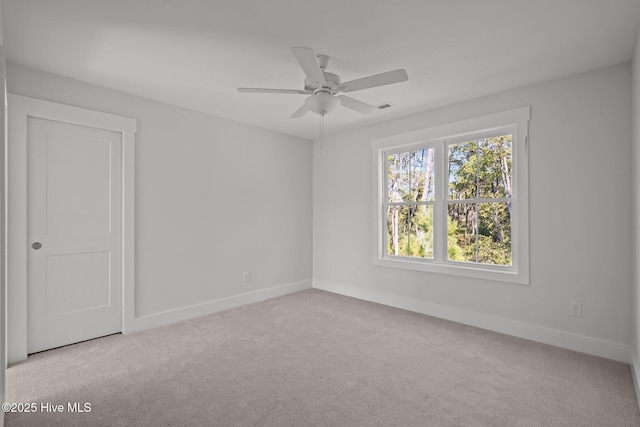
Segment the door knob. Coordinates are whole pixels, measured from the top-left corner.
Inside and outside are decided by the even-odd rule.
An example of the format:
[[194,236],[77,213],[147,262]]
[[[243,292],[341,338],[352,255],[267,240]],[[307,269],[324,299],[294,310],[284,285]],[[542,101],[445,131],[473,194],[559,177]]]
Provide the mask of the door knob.
[[36,250],[40,249],[42,246],[43,245],[39,242],[35,242],[32,244],[32,248]]

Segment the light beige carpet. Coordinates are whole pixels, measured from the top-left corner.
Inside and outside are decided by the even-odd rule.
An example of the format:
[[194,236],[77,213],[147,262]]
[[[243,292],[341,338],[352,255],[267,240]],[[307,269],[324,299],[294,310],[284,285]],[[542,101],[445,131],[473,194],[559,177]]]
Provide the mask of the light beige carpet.
[[[310,290],[166,327],[127,336],[115,335],[29,356],[27,361],[10,367],[7,372],[7,401],[12,402],[48,402],[66,407],[64,413],[6,413],[6,426],[160,426],[600,426],[640,426],[640,418],[628,365],[388,307],[316,290]],[[90,403],[90,413],[68,413],[68,403]]]

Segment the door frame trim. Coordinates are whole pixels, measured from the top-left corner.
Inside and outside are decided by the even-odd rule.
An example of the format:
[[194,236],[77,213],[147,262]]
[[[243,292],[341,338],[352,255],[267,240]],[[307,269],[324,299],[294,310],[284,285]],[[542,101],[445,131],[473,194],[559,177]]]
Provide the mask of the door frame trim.
[[7,256],[6,270],[7,284],[7,362],[14,363],[26,359],[28,354],[27,345],[27,309],[27,253],[28,249],[27,232],[27,126],[28,118],[32,117],[93,127],[118,132],[122,134],[122,319],[122,333],[132,330],[135,317],[135,270],[134,255],[135,246],[134,186],[135,154],[134,145],[137,123],[135,119],[8,93],[8,139],[6,157],[6,222],[7,238],[5,252]]

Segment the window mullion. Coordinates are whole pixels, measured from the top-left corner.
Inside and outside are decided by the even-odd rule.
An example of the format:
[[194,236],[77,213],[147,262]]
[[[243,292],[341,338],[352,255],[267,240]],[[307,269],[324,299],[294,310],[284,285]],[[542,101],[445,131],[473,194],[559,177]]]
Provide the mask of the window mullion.
[[[447,246],[446,248],[447,219],[446,212],[447,206],[445,201],[446,197],[446,184],[447,182],[445,168],[446,163],[445,156],[445,149],[446,143],[443,141],[434,147],[434,176],[436,180],[434,187],[434,198],[435,204],[433,213],[434,235],[434,259],[440,262],[446,260],[446,256]],[[444,223],[444,227],[440,226]]]
[[474,218],[475,216],[474,225],[475,247],[475,262],[478,263],[479,255],[479,203],[478,201],[480,197],[480,151],[481,141],[480,139],[476,141],[476,166],[475,170],[476,176],[476,187],[474,205]]
[[[412,210],[411,208],[411,204],[407,204],[407,225],[406,223],[407,231],[407,253],[410,257],[412,255],[411,250],[411,238],[412,240],[411,229],[412,221],[411,214]],[[408,177],[408,183],[409,187],[408,189],[410,201],[411,203],[413,200],[413,175],[412,164],[413,158],[412,153],[410,150],[408,153],[408,171],[407,169]]]

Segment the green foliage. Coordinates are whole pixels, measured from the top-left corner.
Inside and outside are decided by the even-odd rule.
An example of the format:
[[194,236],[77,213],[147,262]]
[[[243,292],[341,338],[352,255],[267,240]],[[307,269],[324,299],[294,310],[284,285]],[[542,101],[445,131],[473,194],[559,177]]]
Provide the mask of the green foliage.
[[459,245],[456,236],[457,227],[455,223],[448,217],[447,243],[448,253],[448,259],[456,261],[463,261],[465,260],[463,248]]
[[[401,256],[408,256],[424,258],[433,258],[433,218],[431,206],[422,205],[418,206],[415,205],[410,207],[395,207],[391,208],[388,218],[388,253]],[[393,234],[394,225],[394,221],[397,221],[397,252]]]

